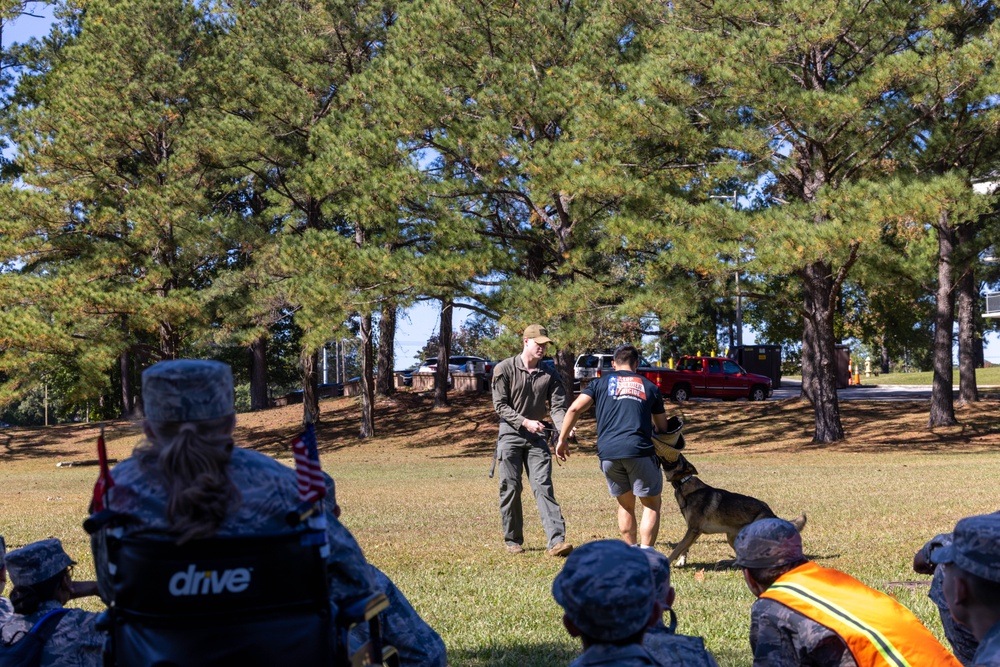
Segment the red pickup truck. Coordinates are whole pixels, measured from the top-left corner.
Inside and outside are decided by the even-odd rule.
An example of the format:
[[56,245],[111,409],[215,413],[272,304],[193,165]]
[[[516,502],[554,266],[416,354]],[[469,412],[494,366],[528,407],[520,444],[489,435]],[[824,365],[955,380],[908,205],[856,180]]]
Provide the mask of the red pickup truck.
[[744,398],[753,401],[761,401],[771,396],[773,392],[771,380],[765,376],[747,372],[731,359],[715,357],[681,357],[674,370],[657,367],[639,367],[637,372],[656,384],[663,395],[677,402],[682,402],[694,397],[708,397],[729,400]]

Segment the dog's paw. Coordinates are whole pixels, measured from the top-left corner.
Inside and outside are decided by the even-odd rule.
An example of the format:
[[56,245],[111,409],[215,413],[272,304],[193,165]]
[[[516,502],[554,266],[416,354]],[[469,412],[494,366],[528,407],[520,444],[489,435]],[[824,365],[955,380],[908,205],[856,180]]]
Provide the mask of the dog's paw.
[[684,567],[686,560],[686,554],[682,554],[676,559],[672,565],[674,567]]

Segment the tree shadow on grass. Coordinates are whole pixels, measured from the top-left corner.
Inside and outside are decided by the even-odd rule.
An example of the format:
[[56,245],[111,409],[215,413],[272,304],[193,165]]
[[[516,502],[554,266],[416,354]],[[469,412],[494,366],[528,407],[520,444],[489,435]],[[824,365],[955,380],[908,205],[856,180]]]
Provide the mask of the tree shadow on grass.
[[512,643],[500,645],[490,645],[472,648],[448,649],[449,664],[471,667],[510,667],[567,665],[582,653],[582,646],[568,642],[564,644],[553,642],[529,643]]
[[[101,426],[98,422],[86,424],[64,424],[45,427],[16,427],[0,429],[0,462],[7,462],[50,459],[56,456],[68,459],[97,458],[96,445]],[[106,423],[106,440],[110,440],[122,434],[133,435],[137,425],[125,419]]]
[[927,401],[851,401],[840,404],[841,420],[846,436],[843,440],[832,443],[812,443],[815,426],[814,412],[811,405],[797,398],[736,406],[704,402],[684,407],[685,431],[689,443],[697,443],[700,451],[712,451],[713,441],[725,442],[724,448],[713,451],[773,451],[777,452],[832,451],[863,453],[967,451],[1000,448],[1000,425],[996,418],[1000,402],[990,400],[956,407],[957,426],[927,428],[929,405]]

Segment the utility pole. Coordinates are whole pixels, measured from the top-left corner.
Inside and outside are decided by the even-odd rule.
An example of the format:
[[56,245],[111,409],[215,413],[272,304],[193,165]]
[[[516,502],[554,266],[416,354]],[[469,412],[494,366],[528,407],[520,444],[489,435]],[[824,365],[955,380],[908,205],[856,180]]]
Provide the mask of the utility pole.
[[[736,291],[736,310],[735,314],[736,322],[736,346],[740,348],[743,344],[742,297],[740,287],[740,262],[741,248],[738,241],[736,259],[735,283]],[[738,193],[735,189],[731,195],[710,195],[709,198],[718,199],[732,200],[733,211],[738,211]]]

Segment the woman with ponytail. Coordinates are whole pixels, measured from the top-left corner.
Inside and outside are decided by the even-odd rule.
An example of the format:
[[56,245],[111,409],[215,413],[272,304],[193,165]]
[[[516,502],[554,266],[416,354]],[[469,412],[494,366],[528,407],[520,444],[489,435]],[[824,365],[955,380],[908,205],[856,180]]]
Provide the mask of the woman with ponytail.
[[[39,621],[53,612],[60,612],[69,600],[97,593],[93,582],[74,583],[70,570],[75,563],[64,551],[59,539],[48,539],[30,544],[6,554],[4,562],[13,586],[10,596],[13,612],[0,626],[0,638],[7,644],[16,643]],[[50,620],[52,632],[43,647],[40,666],[45,667],[97,667],[102,664],[103,635],[95,628],[97,614],[79,609],[67,609],[59,618]]]
[[[205,360],[173,360],[156,363],[141,375],[145,419],[143,426],[144,438],[131,457],[112,469],[113,486],[106,493],[107,508],[118,515],[121,530],[170,536],[178,544],[211,537],[283,533],[291,530],[284,517],[299,502],[295,471],[258,452],[234,446],[233,434],[236,422],[232,373],[228,364]],[[332,479],[324,475],[328,489],[324,504],[330,553],[328,560],[332,574],[331,597],[336,604],[359,599],[375,591],[371,572],[355,539],[338,520]],[[99,582],[111,581],[101,540],[94,539],[94,554]]]

